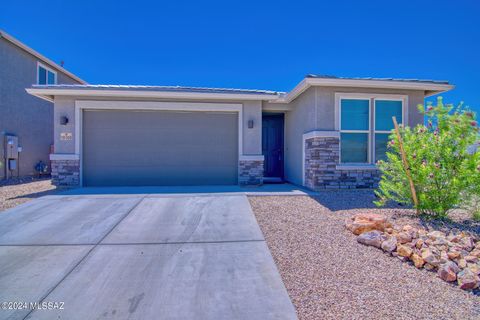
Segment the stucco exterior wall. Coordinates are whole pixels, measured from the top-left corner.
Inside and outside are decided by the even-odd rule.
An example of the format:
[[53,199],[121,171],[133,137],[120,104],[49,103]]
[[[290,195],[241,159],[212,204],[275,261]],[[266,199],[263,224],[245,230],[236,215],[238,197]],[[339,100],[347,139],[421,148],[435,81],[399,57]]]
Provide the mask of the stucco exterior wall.
[[315,88],[310,88],[296,99],[290,103],[291,111],[286,112],[285,115],[284,147],[285,159],[284,178],[288,181],[297,184],[302,184],[302,137],[304,133],[315,129],[316,124],[315,121],[317,111],[315,108]]
[[[4,149],[4,134],[16,135],[23,150],[20,155],[18,171],[13,172],[13,177],[19,174],[22,176],[34,174],[34,165],[41,160],[48,165],[49,159],[50,147],[53,143],[53,104],[26,93],[25,89],[36,83],[37,79],[37,58],[14,45],[0,36],[0,156],[0,179],[5,178]],[[78,82],[57,70],[57,82],[64,84],[74,84]]]
[[[262,109],[271,112],[285,112],[285,133],[284,146],[285,166],[284,170],[285,180],[299,185],[303,185],[304,153],[303,134],[313,131],[335,131],[335,93],[362,93],[381,94],[404,95],[408,96],[408,125],[413,126],[419,123],[423,123],[423,116],[417,111],[417,105],[424,102],[424,91],[353,88],[331,87],[311,87],[294,100],[288,104],[279,104],[257,101],[240,101],[228,100],[222,101],[190,100],[175,100],[175,102],[228,103],[241,103],[243,107],[242,128],[243,134],[242,138],[243,155],[260,155],[262,151]],[[55,154],[75,154],[75,131],[75,100],[130,100],[125,98],[103,98],[83,96],[60,97],[56,96],[55,100],[54,128]],[[64,141],[60,139],[60,132],[68,132],[72,134],[72,140]],[[68,116],[69,124],[63,127],[59,124],[60,116]],[[173,101],[162,99],[141,99],[135,98],[130,101]],[[353,179],[349,172],[340,172],[347,179]],[[248,128],[249,119],[254,121],[253,128]],[[364,179],[355,185],[363,185]],[[368,173],[369,177],[375,176]]]
[[417,106],[424,103],[424,91],[400,90],[365,88],[353,88],[331,87],[316,87],[317,110],[318,108],[317,117],[317,130],[335,130],[335,93],[362,93],[381,94],[404,95],[408,96],[408,125],[413,126],[420,123],[423,123],[423,116],[418,111]]
[[[75,154],[75,141],[77,138],[75,135],[75,100],[103,100],[116,101],[110,98],[86,97],[68,97],[56,96],[54,101],[55,105],[54,116],[54,132],[55,154]],[[221,103],[239,103],[243,105],[242,113],[243,135],[242,139],[244,155],[261,155],[262,151],[261,139],[262,105],[261,101],[215,101],[195,100],[195,102],[216,104]],[[160,101],[164,102],[168,100],[137,99],[131,99],[121,98],[115,100],[122,101]],[[60,134],[63,132],[72,134],[72,140],[64,141],[60,140]],[[66,116],[69,120],[68,125],[60,125],[59,121],[61,116]],[[248,128],[248,120],[253,120],[254,124],[253,128]],[[174,101],[177,102],[189,102],[187,101]]]
[[[244,155],[258,155],[262,154],[262,137],[261,139],[262,131],[262,101],[248,101],[243,103],[243,151]],[[248,128],[248,121],[253,120],[253,128]]]
[[[304,92],[289,104],[290,111],[285,112],[285,179],[295,184],[302,185],[303,181],[303,134],[314,130],[329,131],[335,131],[335,93],[370,93],[381,94],[404,95],[408,96],[408,126],[414,126],[423,122],[423,116],[417,111],[417,105],[424,103],[424,91],[354,88],[332,87],[311,87]],[[270,107],[276,104],[266,104]]]

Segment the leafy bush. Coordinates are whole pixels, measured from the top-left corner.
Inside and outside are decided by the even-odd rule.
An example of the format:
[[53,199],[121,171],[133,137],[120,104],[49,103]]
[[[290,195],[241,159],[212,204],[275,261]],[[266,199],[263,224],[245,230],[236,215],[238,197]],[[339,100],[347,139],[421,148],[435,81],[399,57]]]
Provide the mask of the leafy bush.
[[[476,195],[480,195],[480,153],[470,154],[467,149],[478,140],[478,128],[475,114],[462,106],[444,105],[440,96],[437,101],[437,105],[428,104],[426,109],[420,104],[419,111],[427,117],[427,125],[418,125],[414,128],[400,127],[400,133],[403,140],[407,161],[418,199],[418,206],[413,206],[422,214],[427,214],[437,218],[446,218],[449,210],[459,206]],[[388,145],[387,160],[377,162],[382,174],[379,189],[375,191],[379,199],[376,204],[380,206],[391,200],[408,205],[413,205],[412,194],[404,165],[403,165],[397,136],[392,132]]]

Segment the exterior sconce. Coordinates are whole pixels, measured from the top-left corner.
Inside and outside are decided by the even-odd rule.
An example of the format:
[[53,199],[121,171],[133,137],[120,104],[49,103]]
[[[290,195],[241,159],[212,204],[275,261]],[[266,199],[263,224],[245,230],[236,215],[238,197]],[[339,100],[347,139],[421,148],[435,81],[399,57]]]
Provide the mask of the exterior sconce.
[[60,124],[63,125],[67,125],[69,121],[68,117],[64,116],[60,117]]
[[254,120],[248,120],[248,128],[251,129],[254,127]]

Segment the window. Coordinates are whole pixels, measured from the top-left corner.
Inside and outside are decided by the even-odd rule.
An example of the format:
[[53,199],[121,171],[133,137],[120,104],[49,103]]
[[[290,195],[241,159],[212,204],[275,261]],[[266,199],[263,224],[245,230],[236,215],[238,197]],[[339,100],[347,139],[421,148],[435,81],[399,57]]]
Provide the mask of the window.
[[340,160],[342,164],[373,164],[380,160],[385,159],[389,135],[394,126],[393,125],[392,117],[395,116],[399,124],[403,122],[403,112],[404,98],[384,98],[379,95],[367,96],[369,95],[358,95],[359,97],[348,95],[339,99],[339,107],[340,151]]
[[392,117],[395,116],[398,123],[402,123],[403,119],[403,104],[401,100],[385,100],[375,99],[375,131],[374,133],[375,137],[374,142],[375,150],[374,157],[374,162],[386,159],[386,155],[388,139],[389,135],[394,127]]
[[37,84],[44,85],[56,84],[57,73],[51,69],[39,63],[38,62],[37,71]]
[[366,99],[342,99],[341,102],[341,156],[342,162],[349,163],[366,163],[369,161],[368,152],[368,147],[370,124],[370,100]]

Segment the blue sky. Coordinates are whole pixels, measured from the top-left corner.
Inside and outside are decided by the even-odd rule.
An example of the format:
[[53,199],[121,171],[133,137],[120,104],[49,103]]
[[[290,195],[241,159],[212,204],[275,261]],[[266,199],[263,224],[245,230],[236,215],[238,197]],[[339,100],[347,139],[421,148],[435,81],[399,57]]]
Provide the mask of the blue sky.
[[448,80],[458,87],[443,97],[448,102],[463,101],[480,112],[480,0],[394,1],[245,1],[103,1],[5,1],[0,11],[0,27],[28,45],[57,62],[65,60],[65,67],[90,83],[172,85],[250,88],[290,91],[307,73],[328,74],[342,76],[414,78]]

